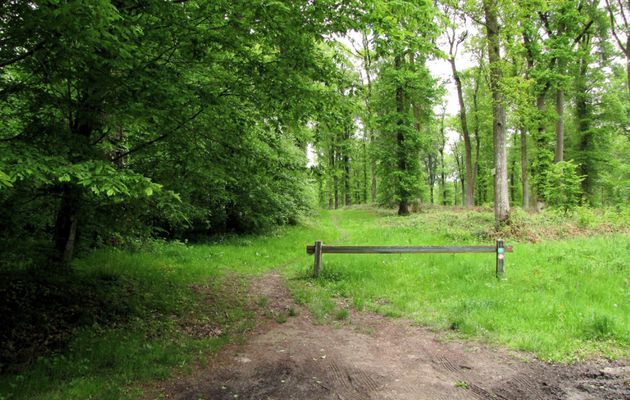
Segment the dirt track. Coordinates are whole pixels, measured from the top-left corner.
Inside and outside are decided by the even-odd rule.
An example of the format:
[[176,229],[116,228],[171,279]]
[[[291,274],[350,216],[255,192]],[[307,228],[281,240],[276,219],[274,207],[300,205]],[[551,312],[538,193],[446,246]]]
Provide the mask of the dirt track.
[[190,376],[168,382],[148,397],[194,400],[229,399],[322,399],[348,400],[385,399],[415,400],[464,399],[630,399],[630,366],[628,362],[596,362],[570,367],[539,362],[528,356],[470,342],[440,341],[440,335],[424,328],[414,327],[404,320],[394,320],[368,313],[351,313],[348,321],[338,327],[313,324],[307,311],[294,305],[281,277],[272,273],[253,283],[250,292],[253,300],[265,295],[269,300],[264,310],[265,314],[284,312],[290,307],[298,308],[299,314],[281,325],[272,319],[266,319],[244,345],[227,347],[206,366],[199,368]]

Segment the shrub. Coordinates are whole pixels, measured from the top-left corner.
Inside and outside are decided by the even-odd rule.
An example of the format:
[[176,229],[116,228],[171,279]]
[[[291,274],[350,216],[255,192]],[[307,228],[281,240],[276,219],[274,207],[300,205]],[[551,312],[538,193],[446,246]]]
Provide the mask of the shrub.
[[573,209],[579,204],[581,193],[581,184],[583,177],[577,174],[577,170],[578,166],[571,161],[562,161],[551,165],[548,171],[544,187],[545,197],[549,205],[561,208],[566,211]]

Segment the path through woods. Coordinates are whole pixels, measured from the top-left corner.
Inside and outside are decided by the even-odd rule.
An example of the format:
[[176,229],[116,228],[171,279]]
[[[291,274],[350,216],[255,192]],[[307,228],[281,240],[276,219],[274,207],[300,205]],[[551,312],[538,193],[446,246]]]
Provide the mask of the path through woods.
[[[185,400],[216,399],[318,399],[351,400],[382,399],[412,400],[469,399],[630,399],[630,367],[622,362],[594,362],[570,367],[539,362],[526,354],[508,351],[470,341],[444,340],[444,335],[421,327],[415,327],[405,320],[388,318],[366,312],[351,312],[348,319],[337,324],[315,324],[308,311],[294,303],[282,277],[275,271],[252,282],[250,294],[253,305],[262,296],[270,301],[263,307],[259,307],[259,322],[245,344],[228,346],[206,365],[198,366],[191,375],[176,378],[148,391],[146,398],[164,398]],[[293,307],[299,313],[284,323],[277,323],[273,317]]]

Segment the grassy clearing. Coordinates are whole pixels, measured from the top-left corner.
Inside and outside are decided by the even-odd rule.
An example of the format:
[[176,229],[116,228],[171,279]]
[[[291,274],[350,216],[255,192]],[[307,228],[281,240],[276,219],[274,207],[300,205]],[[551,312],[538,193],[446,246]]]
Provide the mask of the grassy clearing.
[[[522,215],[503,235],[509,235],[516,252],[507,256],[506,279],[498,282],[493,276],[494,263],[493,254],[461,255],[326,255],[321,279],[311,280],[312,257],[306,256],[304,246],[320,239],[329,244],[472,244],[492,242],[492,213],[434,209],[408,218],[398,218],[386,210],[355,208],[324,213],[298,227],[286,228],[266,236],[234,238],[191,246],[175,243],[154,245],[138,252],[98,251],[76,262],[73,277],[40,277],[40,285],[33,289],[34,274],[21,272],[0,284],[0,308],[4,331],[8,320],[24,336],[48,351],[35,350],[19,364],[8,365],[0,379],[0,399],[136,399],[144,383],[169,376],[175,370],[185,371],[198,359],[209,356],[253,327],[252,310],[245,302],[246,278],[277,268],[284,271],[296,300],[310,308],[318,321],[345,321],[349,315],[345,304],[391,316],[402,316],[460,337],[472,337],[532,352],[544,359],[570,361],[601,354],[612,357],[627,356],[630,343],[630,235],[624,233],[590,234],[625,230],[630,219],[627,214],[613,216],[594,214],[580,228],[579,216],[565,216],[565,225],[553,214],[553,221]],[[552,241],[541,240],[547,230],[579,236]],[[279,324],[298,313],[293,309],[277,317]],[[58,337],[57,343],[43,345],[37,341],[47,337]],[[263,308],[269,299],[259,298],[253,302]],[[530,232],[536,233],[536,243],[531,243]],[[46,332],[39,337],[29,332]]]
[[[506,279],[499,281],[493,277],[494,254],[426,255],[325,255],[322,276],[316,281],[308,280],[309,268],[293,272],[293,289],[298,299],[311,307],[320,321],[334,316],[335,298],[345,298],[359,310],[367,309],[391,316],[404,316],[422,324],[449,331],[458,336],[472,337],[532,352],[544,360],[573,361],[594,355],[613,357],[627,356],[630,343],[630,235],[621,233],[550,241],[537,239],[537,243],[529,243],[527,237],[509,240],[515,247],[515,252],[507,256]],[[492,214],[488,212],[469,213],[434,210],[429,213],[402,218],[362,209],[352,209],[326,214],[345,236],[344,244],[434,245],[487,243],[492,233]],[[573,228],[553,226],[560,222],[547,223],[538,222],[542,229],[554,231]],[[325,243],[334,244],[335,240],[323,239]],[[519,215],[521,225],[527,216]],[[501,233],[509,236],[520,231]],[[613,223],[601,220],[609,227]]]

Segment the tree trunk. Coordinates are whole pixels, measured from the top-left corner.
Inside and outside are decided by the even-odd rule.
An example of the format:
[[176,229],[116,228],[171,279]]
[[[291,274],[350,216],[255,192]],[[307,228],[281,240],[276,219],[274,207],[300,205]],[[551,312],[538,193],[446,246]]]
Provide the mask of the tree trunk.
[[[374,143],[375,135],[372,126],[372,112],[371,103],[372,91],[371,68],[372,61],[370,56],[369,39],[366,33],[362,31],[363,59],[364,70],[366,74],[367,86],[367,92],[365,102],[368,119],[366,126],[371,147]],[[371,190],[371,203],[376,203],[377,193],[376,160],[370,155]]]
[[368,202],[368,163],[367,144],[364,138],[362,143],[363,157],[363,176],[362,201],[364,204]]
[[79,209],[81,200],[79,188],[67,183],[63,188],[61,201],[56,217],[54,242],[55,244],[55,254],[54,259],[63,266],[68,267],[74,253],[75,248]]
[[[459,152],[456,147],[455,152],[455,158],[457,166],[458,172],[458,177],[461,184],[461,196],[462,206],[466,206],[465,201],[465,181],[463,167],[464,162],[460,156],[459,157]],[[455,192],[457,192],[457,179],[455,182]],[[454,205],[457,205],[457,201],[454,201]]]
[[499,28],[497,14],[497,5],[494,0],[484,0],[483,3],[488,41],[490,74],[490,83],[492,95],[493,121],[493,134],[495,161],[494,194],[495,222],[497,226],[501,225],[506,222],[509,217],[509,205],[508,182],[506,136],[505,128],[506,122],[506,116],[504,106],[504,97],[500,87],[502,76],[499,37]]
[[521,159],[521,171],[522,193],[522,207],[527,210],[529,206],[529,194],[528,171],[527,141],[526,129],[523,126],[521,129],[520,141]]
[[434,202],[434,196],[435,174],[435,161],[433,156],[430,152],[427,157],[427,169],[429,174],[428,179],[429,186],[430,192],[430,202],[433,206]]
[[439,151],[440,155],[441,164],[440,183],[442,195],[442,205],[446,205],[446,193],[447,193],[446,189],[445,172],[444,153],[444,149],[442,146]]
[[346,131],[344,134],[344,142],[343,151],[344,153],[342,159],[343,163],[344,195],[344,200],[345,206],[351,205],[352,201],[351,196],[350,173],[350,160],[348,155],[349,149],[348,149],[350,134]]
[[591,124],[593,119],[591,101],[587,83],[587,76],[589,61],[587,54],[590,54],[590,35],[585,35],[581,42],[581,46],[587,48],[582,51],[582,56],[579,61],[579,73],[575,80],[575,112],[577,123],[577,132],[580,139],[579,144],[579,171],[583,178],[581,183],[582,191],[588,198],[592,198],[593,187],[596,179],[595,173],[596,173],[593,163],[593,132],[591,128]]
[[[512,159],[510,163],[509,182],[510,194],[509,198],[511,203],[514,204],[516,201],[516,160],[513,156]],[[517,140],[516,136],[514,136],[514,147],[516,147],[516,140]]]
[[[480,170],[480,166],[479,159],[480,155],[479,118],[478,102],[479,82],[481,78],[481,67],[479,65],[477,75],[475,78],[475,84],[473,94],[473,105],[474,109],[475,121],[474,133],[475,141],[475,160],[473,182],[476,186]],[[476,195],[478,204],[482,204],[482,200],[477,187],[474,192]]]
[[465,150],[464,154],[465,174],[465,187],[464,206],[469,207],[473,206],[474,202],[474,185],[472,163],[472,155],[470,135],[467,123],[467,117],[463,94],[461,79],[457,70],[455,60],[453,57],[449,59],[451,66],[453,77],[455,81],[460,109],[459,115],[464,139]]
[[564,91],[562,88],[558,88],[556,94],[555,108],[558,118],[556,122],[556,138],[555,153],[554,162],[559,162],[564,160]]
[[[407,171],[405,145],[404,128],[405,99],[404,94],[404,89],[399,83],[396,87],[396,108],[398,115],[397,144],[398,160],[398,168],[400,172],[404,174]],[[408,215],[409,211],[408,207],[409,195],[406,190],[400,182],[398,183],[399,203],[398,215]],[[398,72],[402,69],[402,56],[395,56],[395,67]]]

